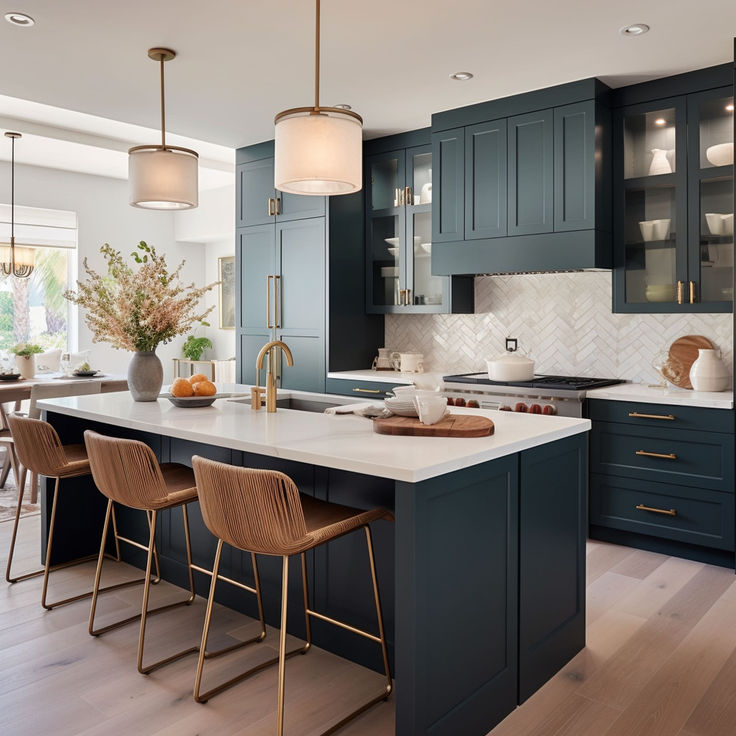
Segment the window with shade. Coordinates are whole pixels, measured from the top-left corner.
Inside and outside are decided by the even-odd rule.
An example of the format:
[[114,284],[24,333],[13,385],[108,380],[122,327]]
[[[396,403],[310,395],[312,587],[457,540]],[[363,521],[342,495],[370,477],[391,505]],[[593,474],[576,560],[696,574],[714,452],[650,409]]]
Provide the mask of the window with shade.
[[[64,291],[73,284],[76,276],[77,218],[76,212],[27,207],[15,205],[15,240],[16,262],[30,261],[34,268],[29,278],[18,278],[7,275],[0,269],[0,351],[6,351],[16,343],[28,341],[38,344],[45,350],[57,348],[71,349],[70,340],[77,327],[72,324],[73,306],[63,296]],[[10,232],[11,212],[9,204],[0,204],[0,264],[10,263]]]

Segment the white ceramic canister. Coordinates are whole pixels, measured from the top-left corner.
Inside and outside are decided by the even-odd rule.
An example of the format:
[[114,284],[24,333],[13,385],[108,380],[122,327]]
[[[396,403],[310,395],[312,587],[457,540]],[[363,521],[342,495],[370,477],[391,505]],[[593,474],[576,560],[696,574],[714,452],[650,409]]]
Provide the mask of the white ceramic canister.
[[509,351],[495,359],[487,361],[488,375],[490,380],[502,382],[515,381],[528,381],[532,379],[534,375],[534,361],[518,352]]
[[692,365],[689,374],[690,381],[694,390],[699,391],[717,392],[725,390],[729,384],[729,373],[715,349],[698,349],[699,356]]

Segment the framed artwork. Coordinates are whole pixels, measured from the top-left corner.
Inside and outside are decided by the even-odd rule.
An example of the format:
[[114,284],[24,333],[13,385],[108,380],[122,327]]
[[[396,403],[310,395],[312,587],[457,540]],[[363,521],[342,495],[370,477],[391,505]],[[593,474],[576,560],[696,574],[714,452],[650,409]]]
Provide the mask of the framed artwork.
[[222,329],[235,329],[235,256],[218,258],[218,278],[220,282],[219,289],[219,327]]

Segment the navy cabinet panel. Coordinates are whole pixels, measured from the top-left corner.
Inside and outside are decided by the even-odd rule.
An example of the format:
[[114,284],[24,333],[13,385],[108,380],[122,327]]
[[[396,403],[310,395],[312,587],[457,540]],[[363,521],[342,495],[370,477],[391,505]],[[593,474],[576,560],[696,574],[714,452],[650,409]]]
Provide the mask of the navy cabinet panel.
[[241,291],[239,329],[250,329],[263,330],[273,326],[274,315],[271,314],[275,289],[273,277],[276,267],[274,245],[274,225],[265,225],[238,230],[237,236],[238,240],[237,248],[239,253]]
[[277,337],[288,345],[292,353],[294,366],[288,366],[286,360],[281,356],[280,372],[281,378],[280,383],[281,387],[321,393],[325,392],[325,353],[324,338],[320,335],[309,335],[282,330],[277,333]]
[[433,192],[432,215],[432,242],[458,241],[464,239],[464,173],[465,137],[463,128],[432,134]]
[[595,227],[595,101],[585,102],[554,109],[554,231],[578,230]]
[[523,702],[553,675],[560,668],[560,662],[567,661],[585,646],[585,532],[587,524],[587,435],[576,436],[532,449],[521,453],[520,488],[519,591],[519,703]]
[[604,421],[622,423],[635,427],[645,426],[657,429],[682,429],[717,432],[735,433],[735,416],[732,410],[673,405],[588,399],[587,404],[587,416],[594,421]]
[[590,508],[590,520],[592,524],[720,549],[734,550],[734,496],[704,489],[683,487],[661,483],[653,483],[638,479],[592,474],[591,479]]
[[508,124],[508,235],[526,235],[553,231],[553,109],[509,118]]
[[325,287],[326,255],[325,224],[323,218],[312,218],[304,220],[298,220],[277,225],[276,235],[279,249],[279,274],[277,298],[276,302],[279,306],[277,326],[290,330],[299,329],[307,330],[314,334],[323,334],[325,327],[325,307],[326,291]]
[[258,383],[265,386],[265,370],[268,364],[264,361],[263,370],[261,374],[261,380],[257,381],[256,360],[261,348],[272,338],[271,331],[250,331],[239,336],[239,350],[240,362],[239,360],[240,371],[239,382],[246,384],[254,384]]
[[465,239],[489,238],[507,235],[507,124],[505,119],[468,127],[465,131]]
[[393,395],[390,390],[393,386],[398,384],[380,382],[358,381],[343,379],[328,378],[326,385],[327,392],[341,395],[354,396],[358,398],[382,400],[388,395]]
[[710,432],[696,432],[674,429],[638,427],[608,423],[595,423],[591,438],[591,468],[593,472],[632,477],[679,485],[693,486],[715,490],[733,492],[734,475],[733,458],[733,435]]
[[237,167],[236,206],[236,226],[240,227],[265,224],[273,221],[273,216],[269,210],[269,198],[274,198],[274,178],[273,159],[269,158],[241,164]]
[[284,192],[276,191],[276,221],[285,221],[324,216],[326,211],[326,197],[316,196],[296,195]]

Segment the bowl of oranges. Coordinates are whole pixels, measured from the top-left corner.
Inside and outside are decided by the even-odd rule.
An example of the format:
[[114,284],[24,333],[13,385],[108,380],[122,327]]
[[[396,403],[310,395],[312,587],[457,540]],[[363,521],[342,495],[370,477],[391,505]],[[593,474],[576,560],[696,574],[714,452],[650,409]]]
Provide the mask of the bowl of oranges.
[[195,408],[209,406],[217,399],[224,395],[218,394],[215,384],[204,374],[199,373],[187,378],[176,378],[170,388],[170,393],[162,395],[176,406],[182,408]]

